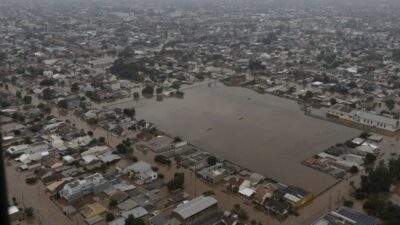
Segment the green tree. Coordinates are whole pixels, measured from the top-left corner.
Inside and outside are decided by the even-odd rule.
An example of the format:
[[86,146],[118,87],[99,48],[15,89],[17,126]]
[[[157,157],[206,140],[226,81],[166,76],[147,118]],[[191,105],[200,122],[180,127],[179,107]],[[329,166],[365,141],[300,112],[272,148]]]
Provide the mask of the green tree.
[[343,205],[350,208],[353,207],[353,201],[349,200],[344,200]]
[[132,147],[129,146],[125,143],[123,142],[119,144],[116,147],[116,149],[118,153],[126,155],[132,153],[133,151]]
[[54,86],[56,82],[52,79],[45,79],[41,81],[40,84],[42,86]]
[[159,95],[163,92],[163,87],[161,86],[159,87],[157,87],[156,90],[156,94]]
[[134,117],[136,113],[135,108],[125,108],[123,111],[124,115],[131,118],[135,118]]
[[71,92],[75,92],[79,91],[79,87],[78,83],[73,83],[71,86]]
[[364,158],[366,164],[370,164],[374,162],[375,162],[376,158],[377,157],[373,154],[369,153],[368,152],[365,158],[365,160]]
[[24,95],[23,102],[26,104],[31,104],[32,100],[32,97],[28,95],[26,95],[25,97]]
[[352,166],[349,171],[350,173],[354,174],[358,173],[359,170],[357,166]]
[[114,216],[112,213],[108,212],[106,214],[106,221],[108,222],[113,221],[115,217]]
[[330,104],[333,105],[334,105],[338,102],[337,101],[335,98],[331,98],[330,100]]
[[164,155],[157,155],[154,157],[154,161],[162,164],[169,165],[170,167],[171,163],[171,160],[167,159]]
[[34,211],[32,207],[28,207],[30,208],[25,208],[24,211],[26,216],[29,217],[33,217],[34,215]]
[[142,90],[142,94],[145,94],[150,95],[154,94],[154,87],[151,85],[146,85]]
[[385,104],[390,111],[394,109],[395,103],[395,101],[391,99],[389,99],[385,101]]
[[180,81],[176,81],[172,83],[171,88],[175,89],[179,89],[181,85],[181,82]]
[[59,107],[64,109],[68,109],[68,101],[64,99],[62,100],[60,100],[57,105]]
[[109,207],[111,207],[111,208],[116,206],[118,203],[115,199],[112,199],[109,203]]
[[394,176],[391,173],[389,169],[382,160],[376,168],[369,171],[368,175],[366,177],[365,175],[361,177],[361,180],[360,189],[367,194],[371,194],[384,193],[388,192],[390,187],[394,180]]
[[175,143],[182,142],[182,139],[181,138],[177,136],[177,137],[174,138],[173,142]]
[[307,91],[305,95],[305,100],[308,100],[314,97],[314,96],[313,92],[309,91]]
[[212,166],[216,164],[217,162],[217,158],[214,156],[210,156],[207,158],[207,162],[209,166]]
[[12,76],[11,78],[11,82],[14,86],[15,85],[18,78],[16,76]]
[[145,225],[144,221],[142,221],[144,220],[140,218],[136,218],[132,215],[129,215],[127,219],[126,217],[125,224],[126,225]]
[[210,196],[215,195],[215,192],[213,190],[209,190],[204,192],[203,191],[203,196]]
[[43,90],[42,93],[42,98],[45,100],[50,100],[54,98],[54,91],[52,89],[48,88],[47,88]]
[[173,179],[167,183],[167,186],[170,191],[175,190],[182,188],[182,187],[184,183],[184,174],[182,173],[175,173],[174,179]]
[[16,97],[19,99],[23,98],[22,97],[22,93],[20,91],[16,91]]
[[105,144],[106,140],[105,137],[99,137],[98,139],[99,143],[104,144]]

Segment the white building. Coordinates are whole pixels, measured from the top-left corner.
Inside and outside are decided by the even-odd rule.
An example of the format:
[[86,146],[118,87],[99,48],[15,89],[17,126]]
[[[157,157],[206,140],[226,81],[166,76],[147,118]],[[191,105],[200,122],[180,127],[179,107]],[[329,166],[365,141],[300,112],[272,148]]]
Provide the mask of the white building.
[[94,174],[89,176],[88,176],[83,179],[79,180],[76,180],[66,184],[60,192],[59,192],[61,197],[65,198],[70,203],[75,201],[90,193],[97,193],[101,192],[108,187],[109,187],[110,184],[107,179],[104,178],[101,174],[97,173]]
[[363,126],[361,127],[371,128],[387,132],[392,134],[400,130],[400,121],[395,119],[390,118],[374,114],[370,112],[361,111],[355,110],[347,106],[340,104],[336,104],[327,111],[327,115],[354,123]]
[[128,174],[128,173],[132,176],[134,176],[138,179],[142,180],[144,183],[148,183],[157,179],[158,177],[157,173],[153,171],[151,165],[143,161],[139,161],[137,162],[132,164],[124,169],[124,173]]

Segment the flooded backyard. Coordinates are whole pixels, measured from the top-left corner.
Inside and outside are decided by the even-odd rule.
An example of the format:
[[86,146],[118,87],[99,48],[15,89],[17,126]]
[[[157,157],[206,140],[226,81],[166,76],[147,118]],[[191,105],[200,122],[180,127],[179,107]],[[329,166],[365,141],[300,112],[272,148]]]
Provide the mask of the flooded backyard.
[[151,99],[143,99],[136,103],[132,101],[116,105],[120,107],[136,107],[138,120],[142,118],[153,123],[161,130],[173,136],[179,136],[192,143],[223,158],[260,173],[266,176],[288,184],[293,184],[305,188],[316,195],[337,181],[332,177],[302,165],[301,161],[336,143],[344,141],[360,133],[358,130],[305,116],[298,104],[294,101],[270,95],[258,94],[251,90],[238,87],[227,87],[219,83],[213,83],[186,89],[184,99],[166,98],[162,101],[157,101],[155,97]]

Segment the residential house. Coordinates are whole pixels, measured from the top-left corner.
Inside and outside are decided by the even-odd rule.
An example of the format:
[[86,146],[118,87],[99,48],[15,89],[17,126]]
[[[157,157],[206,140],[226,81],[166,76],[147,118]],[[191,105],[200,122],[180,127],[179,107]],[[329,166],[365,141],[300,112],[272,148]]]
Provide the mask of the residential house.
[[155,215],[149,218],[149,224],[152,225],[169,225],[170,219],[164,212],[160,212]]
[[273,194],[277,189],[277,188],[274,184],[270,183],[266,184],[261,184],[256,187],[255,192],[254,201],[255,203],[260,205],[264,205],[264,203],[267,198],[271,198]]
[[281,201],[279,199],[273,198],[268,198],[264,201],[263,205],[265,209],[269,212],[272,212],[279,215],[285,215],[289,212],[290,206],[289,202]]
[[86,218],[90,218],[101,214],[106,212],[107,209],[101,204],[97,202],[94,202],[96,203],[88,204],[84,206],[80,209],[80,213]]
[[245,180],[244,178],[238,176],[234,176],[230,178],[226,181],[225,187],[229,190],[235,192],[239,192],[241,186]]
[[145,183],[149,183],[157,179],[158,176],[156,172],[153,171],[151,165],[143,161],[139,161],[137,162],[132,164],[124,169],[124,173],[137,178],[138,179],[139,179]]
[[204,180],[211,183],[216,183],[220,181],[226,176],[227,172],[226,168],[221,163],[217,163],[216,165],[209,167],[203,169],[198,172],[198,175]]
[[92,155],[98,156],[112,151],[112,149],[107,146],[93,146],[95,147],[90,147],[88,150],[81,153],[81,156]]
[[275,192],[279,198],[284,200],[288,202],[292,207],[297,209],[303,207],[313,199],[313,195],[310,193],[298,187],[292,186],[283,186],[285,187],[279,189]]
[[148,213],[148,212],[145,208],[141,207],[137,207],[130,210],[124,211],[123,210],[120,214],[122,217],[127,218],[130,216],[128,215],[132,215],[136,218],[140,218],[147,215]]

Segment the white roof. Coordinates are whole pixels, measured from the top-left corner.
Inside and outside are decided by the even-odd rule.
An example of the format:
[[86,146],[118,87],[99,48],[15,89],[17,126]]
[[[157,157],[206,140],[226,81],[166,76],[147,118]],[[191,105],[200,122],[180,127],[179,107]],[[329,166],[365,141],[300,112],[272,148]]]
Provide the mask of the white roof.
[[95,146],[90,148],[86,151],[81,153],[82,156],[87,155],[97,155],[102,154],[109,151],[113,151],[107,146]]
[[363,145],[356,147],[357,150],[368,153],[377,153],[378,149],[373,147],[369,145]]
[[301,199],[293,195],[287,193],[287,194],[284,195],[284,199],[285,198],[293,202],[297,202],[301,200]]
[[316,82],[312,82],[312,85],[318,86],[323,84],[325,83],[318,81],[314,81]]
[[355,138],[351,141],[354,143],[359,145],[363,143],[364,141],[364,139],[358,137],[356,138]]
[[135,163],[134,163],[126,168],[125,167],[125,172],[129,171],[130,170],[135,172],[136,173],[141,173],[146,172],[150,170],[152,170],[151,165],[143,161],[139,161]]
[[84,155],[86,156],[82,156],[82,160],[83,160],[87,163],[91,163],[93,161],[99,160],[98,159],[96,156],[92,155]]
[[239,191],[239,193],[247,197],[251,197],[255,192],[253,189],[249,188],[243,188],[243,189]]
[[3,139],[5,141],[14,139],[14,136],[4,136]]
[[74,159],[72,156],[68,155],[64,156],[63,155],[63,160],[67,162],[72,162]]
[[19,211],[18,207],[14,206],[10,206],[8,209],[8,213],[9,215],[13,214],[17,212],[19,212]]

